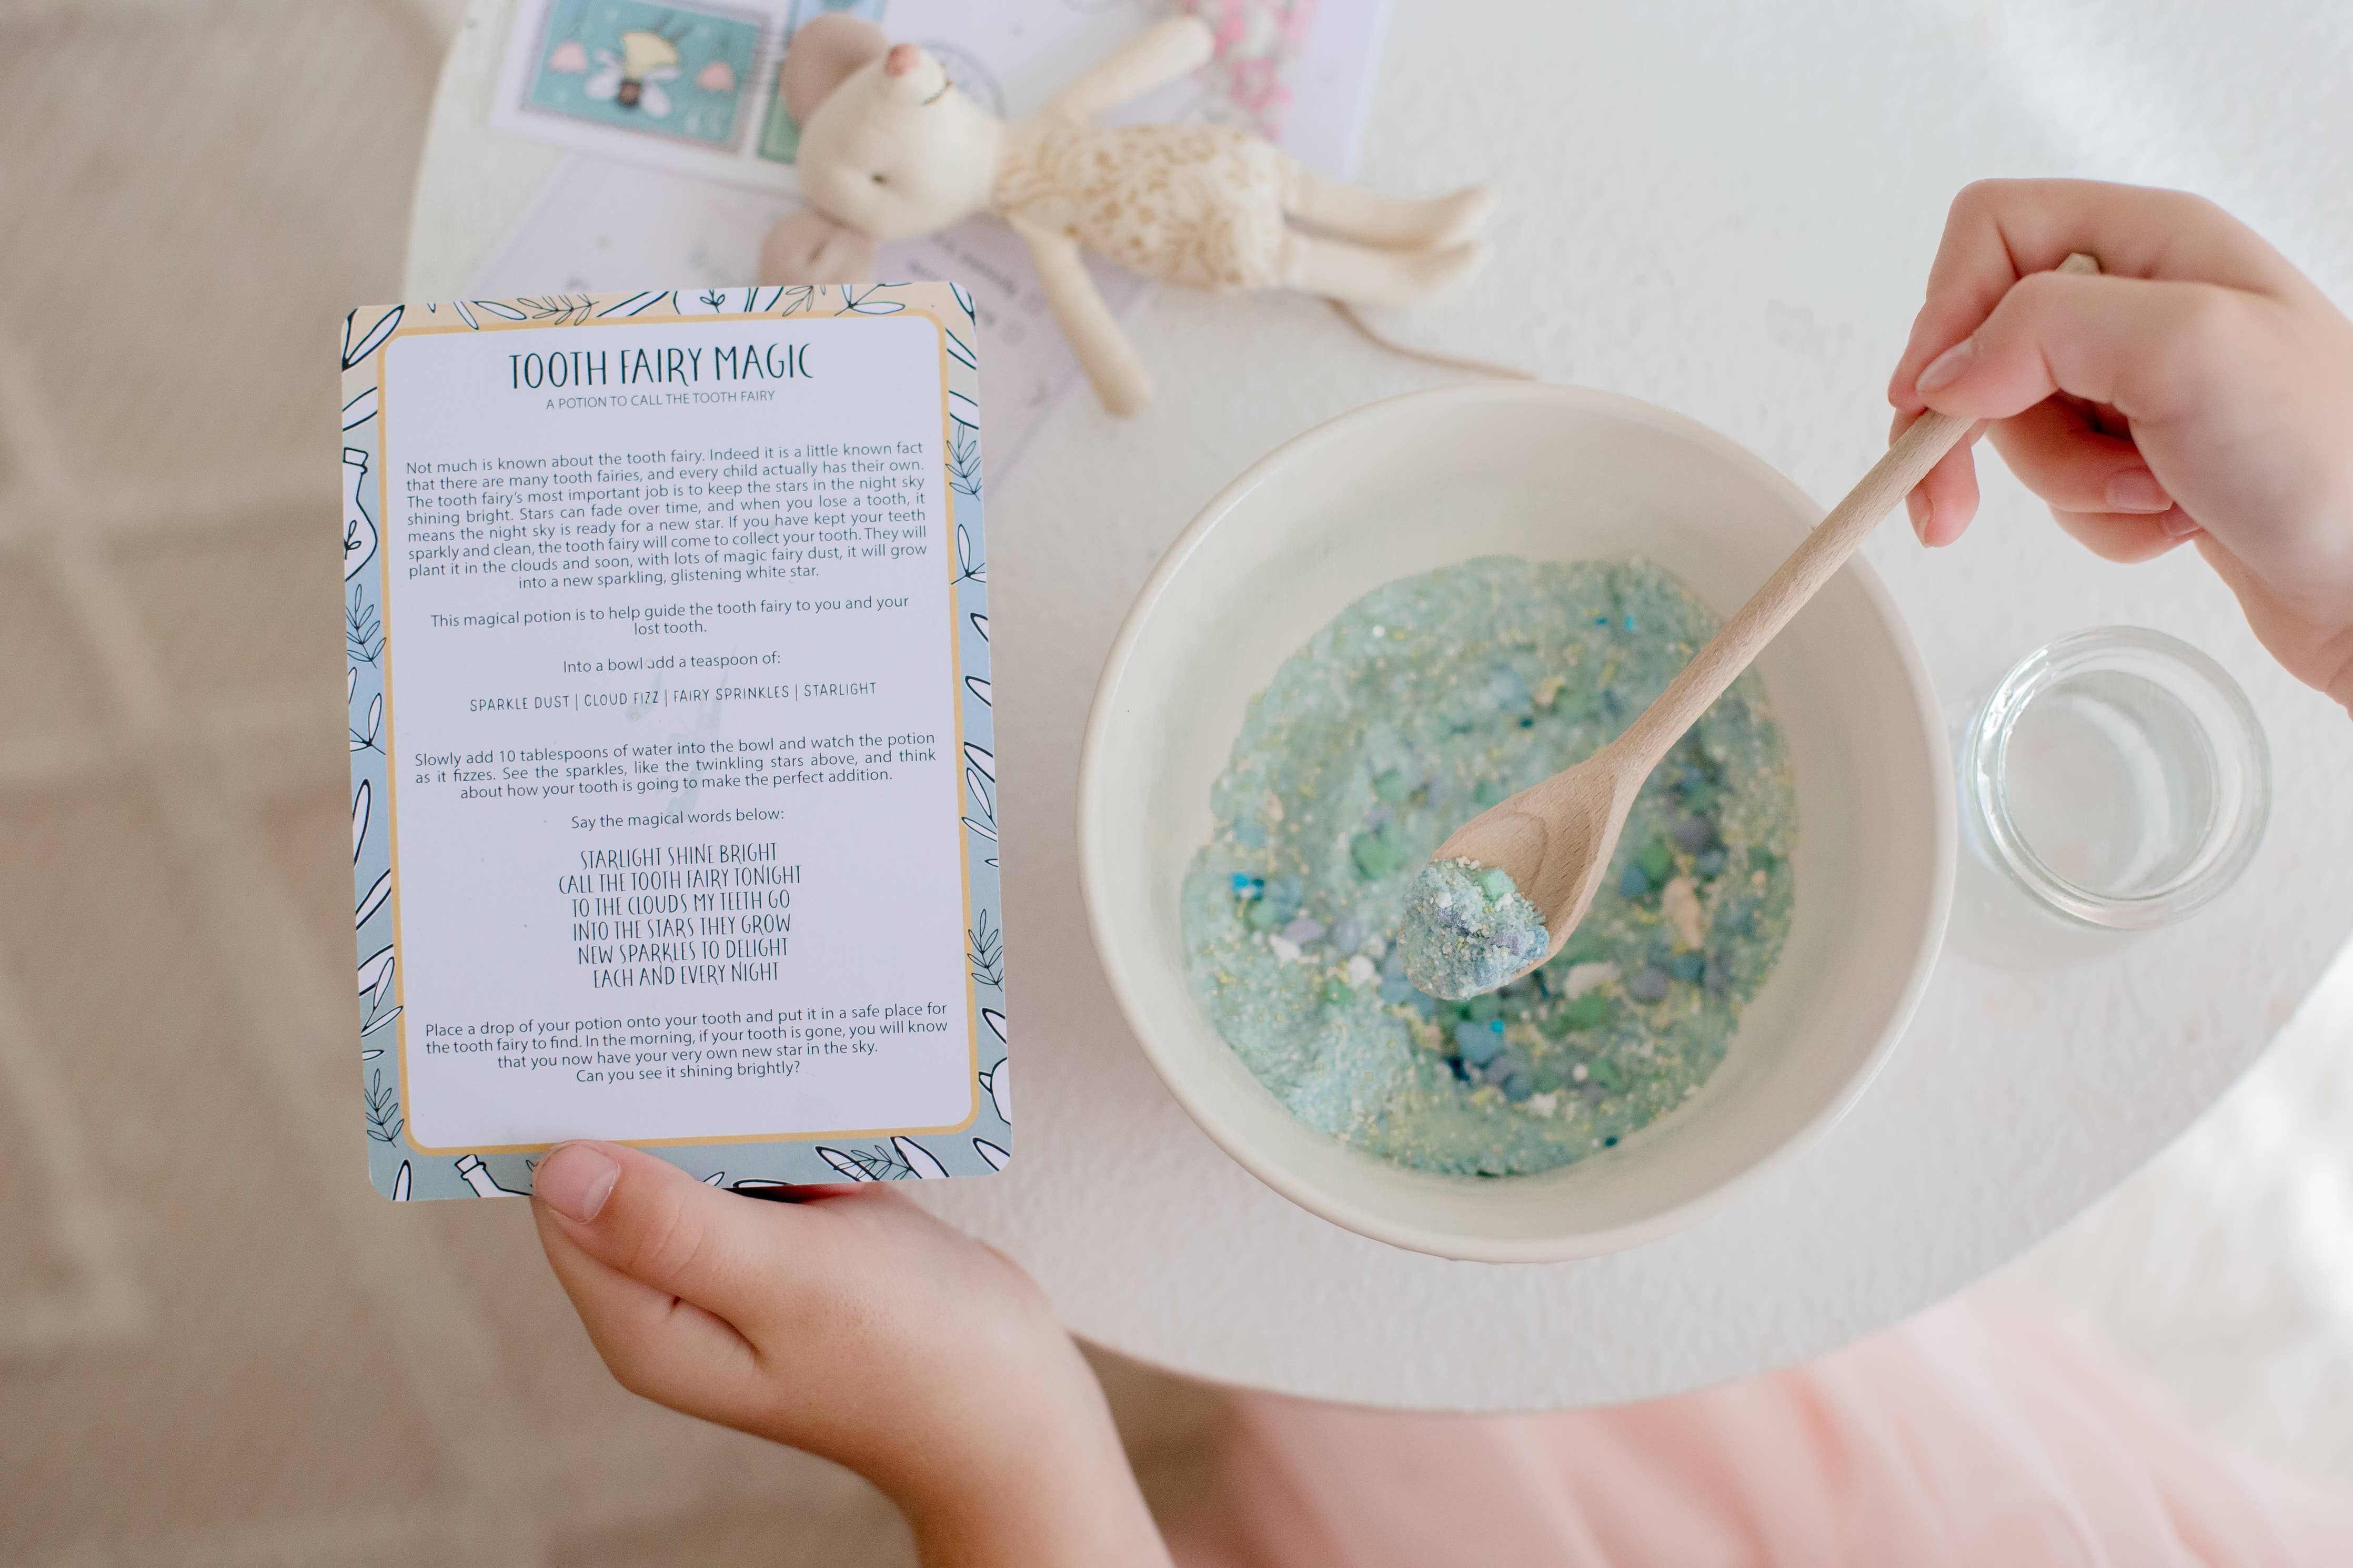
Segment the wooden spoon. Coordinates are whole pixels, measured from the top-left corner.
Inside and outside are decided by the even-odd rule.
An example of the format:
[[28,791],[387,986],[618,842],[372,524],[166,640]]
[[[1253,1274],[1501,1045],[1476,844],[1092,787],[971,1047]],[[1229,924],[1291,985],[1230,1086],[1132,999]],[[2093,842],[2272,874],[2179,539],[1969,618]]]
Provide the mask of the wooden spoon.
[[[1630,726],[1593,756],[1493,806],[1457,830],[1434,852],[1432,862],[1462,861],[1504,872],[1542,919],[1548,942],[1540,958],[1502,970],[1491,984],[1469,982],[1458,999],[1504,984],[1556,955],[1593,901],[1640,787],[1682,736],[1841,565],[1878,522],[1966,433],[1970,421],[1928,411],[1893,442],[1885,454]],[[2060,265],[2061,272],[2097,272],[2096,259],[2077,252]],[[1408,941],[1409,977],[1428,990],[1424,975],[1414,973],[1415,944]]]

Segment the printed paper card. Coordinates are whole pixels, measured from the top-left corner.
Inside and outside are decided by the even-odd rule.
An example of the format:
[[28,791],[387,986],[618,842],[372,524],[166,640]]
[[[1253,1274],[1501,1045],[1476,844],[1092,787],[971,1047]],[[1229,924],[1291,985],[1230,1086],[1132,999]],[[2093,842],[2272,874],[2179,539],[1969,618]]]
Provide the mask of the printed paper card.
[[[984,6],[951,0],[516,0],[489,120],[492,129],[596,153],[763,189],[796,192],[799,130],[777,90],[777,71],[793,32],[815,16],[847,12],[923,46],[944,63],[959,88],[999,117],[1029,118],[1071,79],[1145,27],[1160,10],[1158,0],[997,0]],[[1178,84],[1161,89],[1132,110],[1147,118],[1187,118],[1203,102],[1200,85]]]
[[1011,1149],[974,307],[955,284],[913,283],[491,299],[361,309],[346,319],[343,356],[345,572],[360,1065],[372,1177],[394,1199],[522,1194],[540,1151],[581,1135],[645,1145],[706,1181],[752,1191],[786,1184],[943,1177],[1002,1169]]

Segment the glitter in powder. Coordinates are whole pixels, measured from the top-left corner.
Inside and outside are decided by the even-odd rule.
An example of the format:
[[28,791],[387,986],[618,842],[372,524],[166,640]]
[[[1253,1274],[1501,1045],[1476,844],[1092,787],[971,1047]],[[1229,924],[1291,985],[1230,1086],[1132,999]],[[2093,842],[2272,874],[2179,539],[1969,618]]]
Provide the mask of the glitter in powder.
[[1742,678],[1644,785],[1595,907],[1555,959],[1499,991],[1455,1004],[1413,984],[1398,938],[1407,899],[1434,847],[1475,811],[1588,755],[1638,715],[1717,624],[1670,575],[1644,562],[1554,563],[1489,558],[1406,579],[1371,593],[1310,639],[1253,701],[1210,804],[1219,827],[1197,858],[1181,895],[1189,978],[1201,1005],[1247,1067],[1303,1121],[1333,1137],[1402,1164],[1497,1176],[1551,1169],[1616,1143],[1683,1103],[1720,1061],[1742,1008],[1771,972],[1789,921],[1796,824],[1785,750],[1754,676]]

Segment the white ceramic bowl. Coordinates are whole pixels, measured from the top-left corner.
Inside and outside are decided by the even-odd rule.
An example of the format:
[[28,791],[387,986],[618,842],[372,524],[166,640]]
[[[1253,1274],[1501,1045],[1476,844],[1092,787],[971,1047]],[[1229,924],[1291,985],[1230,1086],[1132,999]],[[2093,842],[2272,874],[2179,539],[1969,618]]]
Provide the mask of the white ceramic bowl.
[[1777,971],[1747,1010],[1723,1064],[1685,1107],[1611,1150],[1551,1173],[1500,1180],[1451,1177],[1398,1167],[1331,1141],[1294,1120],[1235,1057],[1197,1004],[1185,976],[1178,896],[1190,859],[1210,831],[1210,784],[1227,763],[1247,702],[1310,635],[1376,585],[1486,553],[1566,560],[1640,552],[1669,569],[1722,614],[1736,606],[1816,522],[1821,510],[1788,479],[1730,440],[1677,415],[1620,396],[1542,384],[1453,388],[1397,398],[1347,415],[1283,445],[1225,489],[1175,542],[1137,599],[1111,652],[1093,702],[1082,763],[1079,833],[1083,889],[1101,961],[1139,1042],[1169,1089],[1210,1138],[1264,1183],[1318,1215],[1366,1236],[1443,1257],[1495,1261],[1553,1261],[1633,1247],[1692,1222],[1819,1136],[1854,1101],[1897,1040],[1929,976],[1952,893],[1955,808],[1946,744],[1928,677],[1892,602],[1866,565],[1852,562],[1785,630],[1757,663],[1791,755],[1799,816],[1793,925]]

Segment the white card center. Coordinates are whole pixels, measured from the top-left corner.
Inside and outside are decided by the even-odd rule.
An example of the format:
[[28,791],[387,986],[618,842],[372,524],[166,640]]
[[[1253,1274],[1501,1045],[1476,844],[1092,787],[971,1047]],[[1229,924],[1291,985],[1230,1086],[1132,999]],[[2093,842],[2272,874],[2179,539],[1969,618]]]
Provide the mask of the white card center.
[[399,1022],[411,1138],[426,1150],[533,1145],[565,1137],[708,1141],[960,1126],[975,1109],[973,1026],[965,971],[964,853],[939,328],[926,316],[893,321],[721,321],[561,331],[403,334],[385,353],[382,470],[392,786],[404,1013]]

